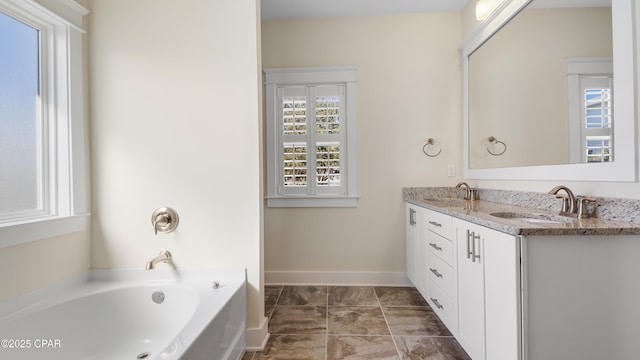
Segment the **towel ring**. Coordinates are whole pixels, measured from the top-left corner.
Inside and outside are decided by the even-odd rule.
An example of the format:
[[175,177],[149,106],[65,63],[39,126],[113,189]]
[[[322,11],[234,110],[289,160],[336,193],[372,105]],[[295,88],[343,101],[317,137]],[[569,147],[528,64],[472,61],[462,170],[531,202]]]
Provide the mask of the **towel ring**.
[[507,149],[507,145],[504,142],[500,141],[493,136],[488,137],[488,141],[494,144],[502,144],[504,147],[504,149],[500,152],[497,153],[491,152],[487,146],[487,152],[492,155],[495,156],[499,156],[505,153]]
[[423,153],[429,157],[436,157],[442,152],[442,148],[439,149],[437,153],[433,154],[430,154],[427,149],[428,146],[434,146],[435,144],[434,140],[433,138],[429,138],[427,141],[427,142],[423,147]]

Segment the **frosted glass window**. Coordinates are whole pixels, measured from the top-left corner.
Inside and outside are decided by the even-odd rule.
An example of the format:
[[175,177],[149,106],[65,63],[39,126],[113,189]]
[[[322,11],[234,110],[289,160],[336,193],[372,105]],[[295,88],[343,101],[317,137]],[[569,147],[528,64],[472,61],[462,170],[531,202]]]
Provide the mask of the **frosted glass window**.
[[42,125],[40,98],[39,31],[28,25],[0,12],[0,188],[0,219],[20,213],[30,213],[40,210],[43,205],[43,143],[44,139]]

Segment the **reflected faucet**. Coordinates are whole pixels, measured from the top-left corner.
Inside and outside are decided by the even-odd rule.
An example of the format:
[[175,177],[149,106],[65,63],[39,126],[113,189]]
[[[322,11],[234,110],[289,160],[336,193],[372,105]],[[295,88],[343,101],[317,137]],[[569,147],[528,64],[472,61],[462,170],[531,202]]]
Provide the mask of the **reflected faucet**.
[[[563,200],[562,207],[559,215],[565,215],[565,216],[569,215],[576,214],[576,200],[575,196],[571,190],[568,187],[561,185],[555,187],[548,192],[550,194],[556,195],[556,198],[559,198]],[[566,192],[567,196],[556,194],[563,189]]]
[[159,255],[155,257],[148,262],[147,263],[145,268],[146,270],[150,270],[155,269],[155,267],[158,263],[165,262],[171,264],[172,264],[172,257],[171,253],[167,250],[164,250],[159,253]]

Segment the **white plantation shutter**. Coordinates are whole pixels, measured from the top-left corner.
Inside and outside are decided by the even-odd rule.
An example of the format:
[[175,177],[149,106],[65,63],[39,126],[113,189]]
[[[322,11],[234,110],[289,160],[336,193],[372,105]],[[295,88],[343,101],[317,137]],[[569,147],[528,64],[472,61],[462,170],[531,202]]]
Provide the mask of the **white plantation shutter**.
[[345,141],[344,133],[341,128],[341,120],[344,116],[344,103],[345,85],[321,85],[319,86],[282,86],[277,88],[278,119],[276,127],[280,130],[278,144],[282,144],[280,155],[280,175],[282,182],[278,190],[280,195],[303,194],[311,195],[322,194],[344,195],[344,188],[342,180],[344,151],[345,147],[341,146]]
[[[307,73],[298,69],[290,72],[282,69],[264,70],[267,75],[267,110],[268,206],[355,206],[357,197],[355,195],[355,131],[354,127],[355,107],[354,97],[355,89],[355,70],[333,72],[324,70],[314,69]],[[349,75],[345,81],[327,81],[331,78],[339,78],[345,73]],[[287,76],[295,74],[293,81]],[[275,74],[270,76],[272,70]]]

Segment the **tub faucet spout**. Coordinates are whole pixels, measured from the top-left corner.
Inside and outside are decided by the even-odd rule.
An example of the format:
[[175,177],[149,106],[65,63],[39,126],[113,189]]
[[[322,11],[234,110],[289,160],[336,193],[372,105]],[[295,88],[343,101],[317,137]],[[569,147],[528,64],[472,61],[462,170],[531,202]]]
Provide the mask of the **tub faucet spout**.
[[155,267],[158,263],[165,262],[171,264],[172,262],[172,256],[170,252],[166,250],[160,252],[158,256],[155,257],[148,262],[147,263],[145,268],[146,270],[150,270],[155,269]]

